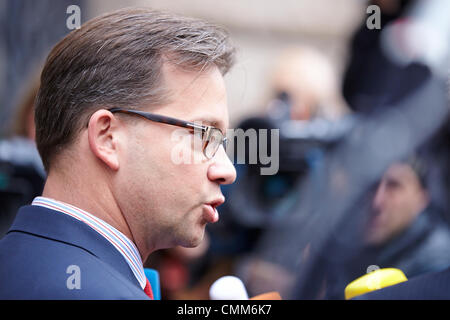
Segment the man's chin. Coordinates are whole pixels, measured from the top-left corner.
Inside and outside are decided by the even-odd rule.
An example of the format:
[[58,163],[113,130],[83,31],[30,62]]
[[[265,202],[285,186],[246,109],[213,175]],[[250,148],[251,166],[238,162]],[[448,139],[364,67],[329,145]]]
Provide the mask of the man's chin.
[[197,234],[185,239],[182,244],[179,244],[183,247],[188,248],[194,248],[200,245],[204,238],[204,228],[201,232],[197,233]]
[[386,241],[386,235],[380,232],[373,231],[367,235],[365,240],[368,245],[373,246],[379,246],[383,245]]

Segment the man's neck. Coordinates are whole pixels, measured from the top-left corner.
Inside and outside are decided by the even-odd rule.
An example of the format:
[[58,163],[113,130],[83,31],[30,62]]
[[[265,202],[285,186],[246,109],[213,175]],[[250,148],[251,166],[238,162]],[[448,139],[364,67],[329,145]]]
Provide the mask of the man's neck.
[[[43,190],[42,196],[66,203],[74,206],[88,212],[109,224],[121,232],[132,241],[136,244],[135,240],[126,220],[117,204],[111,191],[105,184],[99,183],[83,183],[83,178],[77,177],[75,182],[72,176],[62,175],[60,173],[50,172]],[[89,181],[97,181],[94,179],[89,179]]]

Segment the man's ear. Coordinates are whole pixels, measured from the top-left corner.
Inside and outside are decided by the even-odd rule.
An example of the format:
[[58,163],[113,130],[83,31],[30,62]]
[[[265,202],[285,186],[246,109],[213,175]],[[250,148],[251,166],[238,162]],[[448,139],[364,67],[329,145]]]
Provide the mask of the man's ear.
[[119,170],[118,140],[118,121],[110,111],[102,109],[95,112],[90,118],[88,126],[88,139],[90,148],[93,154],[101,161],[113,170]]

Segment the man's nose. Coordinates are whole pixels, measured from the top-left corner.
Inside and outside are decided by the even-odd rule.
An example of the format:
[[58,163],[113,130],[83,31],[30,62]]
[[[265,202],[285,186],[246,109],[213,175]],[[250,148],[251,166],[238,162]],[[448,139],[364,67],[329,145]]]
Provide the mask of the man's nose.
[[233,183],[236,179],[236,171],[234,166],[230,160],[223,147],[221,146],[215,155],[211,164],[208,169],[208,179],[214,182],[225,185]]
[[385,197],[385,189],[382,183],[381,183],[377,189],[372,203],[372,207],[375,209],[381,209],[383,205]]

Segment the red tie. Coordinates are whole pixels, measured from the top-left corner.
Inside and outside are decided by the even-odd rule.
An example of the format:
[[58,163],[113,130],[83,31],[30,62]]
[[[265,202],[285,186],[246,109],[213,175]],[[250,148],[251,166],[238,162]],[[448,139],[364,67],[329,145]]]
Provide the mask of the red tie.
[[145,294],[152,300],[154,300],[152,289],[148,279],[146,277],[146,285],[144,289]]

